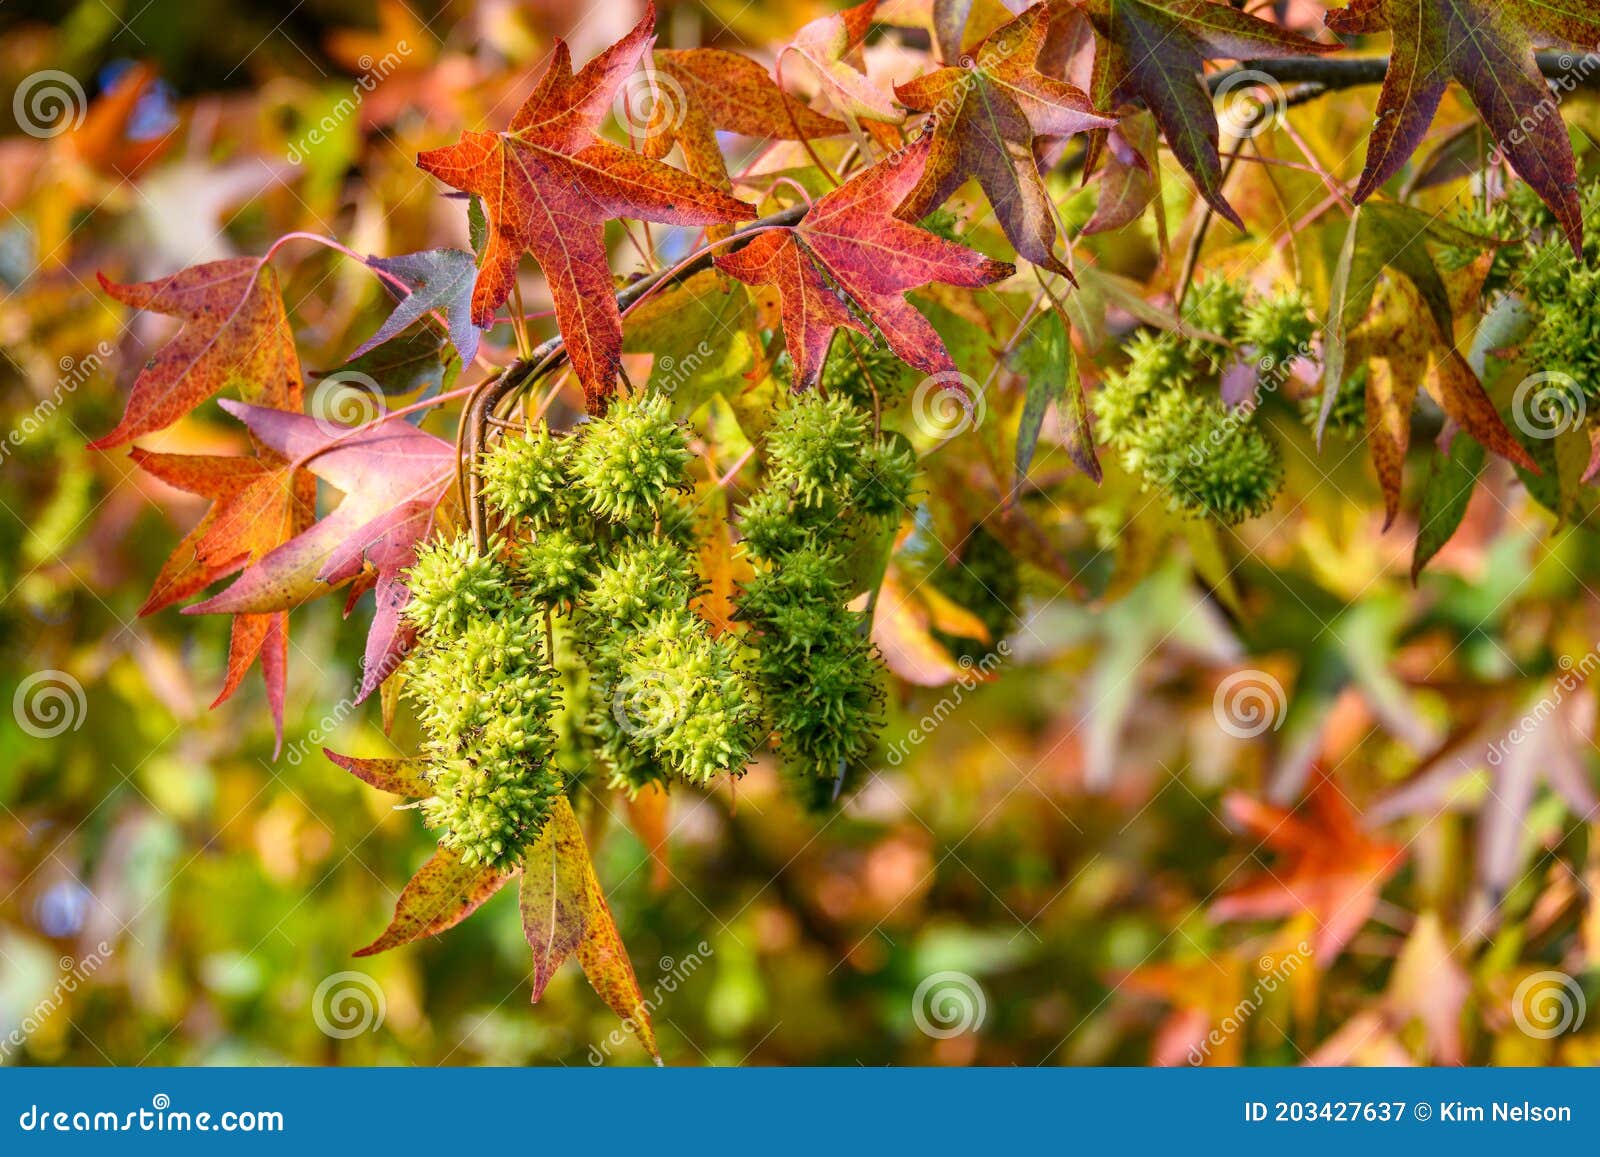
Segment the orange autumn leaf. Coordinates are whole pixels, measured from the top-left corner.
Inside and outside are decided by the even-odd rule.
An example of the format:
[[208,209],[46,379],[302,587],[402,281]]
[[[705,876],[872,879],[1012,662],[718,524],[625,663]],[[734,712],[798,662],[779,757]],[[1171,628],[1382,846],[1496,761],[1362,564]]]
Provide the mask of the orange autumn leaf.
[[1273,806],[1236,792],[1225,801],[1229,815],[1251,835],[1278,855],[1278,861],[1221,897],[1209,912],[1218,921],[1309,916],[1315,921],[1314,957],[1326,969],[1371,915],[1383,885],[1405,859],[1404,848],[1373,838],[1362,828],[1339,789],[1324,775],[1319,774],[1302,808],[1294,810]]

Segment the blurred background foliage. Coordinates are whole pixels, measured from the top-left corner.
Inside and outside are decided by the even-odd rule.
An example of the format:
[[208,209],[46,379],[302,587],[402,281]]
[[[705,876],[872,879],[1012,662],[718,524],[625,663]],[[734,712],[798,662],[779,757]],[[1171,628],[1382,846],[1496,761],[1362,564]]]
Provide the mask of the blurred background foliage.
[[[1367,802],[1399,784],[1465,719],[1529,699],[1600,636],[1600,610],[1580,580],[1600,559],[1594,534],[1579,523],[1552,532],[1507,475],[1480,490],[1461,533],[1415,591],[1406,579],[1409,540],[1377,537],[1378,491],[1349,443],[1316,458],[1288,421],[1291,507],[1223,583],[1200,536],[1126,527],[1115,543],[1062,537],[1090,589],[1071,599],[1032,561],[1012,575],[1026,614],[994,684],[901,692],[885,747],[900,751],[830,816],[806,815],[762,763],[732,791],[675,794],[666,864],[656,863],[617,809],[589,817],[601,873],[671,1064],[1134,1064],[1180,1061],[1246,1000],[1252,1009],[1208,1059],[1271,1064],[1342,1060],[1592,1063],[1600,1059],[1600,1018],[1552,1040],[1516,1030],[1512,997],[1526,975],[1559,967],[1595,991],[1600,850],[1560,796],[1530,782],[1496,870],[1484,866],[1485,776],[1392,818],[1405,858],[1390,875],[1309,819],[1304,847],[1262,846],[1228,798],[1337,759],[1342,794]],[[80,80],[89,113],[76,130],[39,140],[0,120],[0,428],[11,432],[0,474],[0,700],[9,705],[36,672],[64,672],[83,693],[67,729],[43,740],[0,710],[0,1037],[27,1026],[5,1063],[641,1064],[645,1056],[570,966],[530,1008],[526,949],[510,889],[445,937],[366,961],[348,955],[386,924],[395,893],[432,845],[420,823],[324,760],[321,745],[361,755],[388,752],[374,705],[349,709],[364,631],[326,599],[296,614],[284,756],[276,760],[258,679],[215,713],[228,622],[173,613],[136,617],[150,578],[204,505],[82,446],[116,421],[124,386],[165,323],[124,314],[96,290],[95,271],[126,281],[265,246],[297,228],[331,234],[359,252],[396,253],[466,240],[460,213],[412,163],[417,151],[496,121],[560,31],[582,60],[637,19],[633,7],[494,0],[446,5],[313,0],[291,7],[217,0],[5,4],[0,90],[46,68]],[[332,369],[384,304],[366,272],[310,249],[281,266],[306,367]],[[1226,920],[1216,901],[1273,874],[1373,896],[1344,953],[1263,988],[1313,930],[1291,907]],[[668,42],[767,45],[788,35],[822,5],[709,3],[664,12]],[[1279,732],[1258,743],[1217,730],[1213,695],[1229,671],[1248,664],[1295,689]],[[381,988],[383,1023],[349,1038],[326,1032],[313,1014],[319,984],[355,965]],[[982,1026],[948,1037],[918,1027],[918,987],[947,970],[972,978]],[[199,420],[152,442],[183,453],[241,448],[237,427]],[[320,145],[296,146],[391,51],[398,63]],[[1148,272],[1150,236],[1104,239],[1105,264]],[[1364,124],[1367,96],[1331,99],[1307,116]],[[61,981],[105,943],[108,958],[65,995]],[[1592,744],[1572,738],[1592,785]]]

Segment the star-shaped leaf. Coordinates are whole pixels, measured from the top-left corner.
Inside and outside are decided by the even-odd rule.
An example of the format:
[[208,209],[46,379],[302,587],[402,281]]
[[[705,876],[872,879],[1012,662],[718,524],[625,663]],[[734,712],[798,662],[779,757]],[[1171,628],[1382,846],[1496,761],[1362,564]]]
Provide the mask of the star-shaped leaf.
[[1363,830],[1339,789],[1323,774],[1318,774],[1303,810],[1290,812],[1238,793],[1227,798],[1228,813],[1254,837],[1279,854],[1280,861],[1227,893],[1212,906],[1211,915],[1218,920],[1309,917],[1315,922],[1314,953],[1318,965],[1326,969],[1370,916],[1383,885],[1406,857],[1403,848],[1376,839]]
[[889,93],[871,81],[860,66],[860,47],[871,28],[879,0],[866,0],[854,6],[813,20],[801,28],[783,52],[797,54],[815,69],[823,89],[834,106],[846,116],[897,124],[904,116],[895,106]]
[[434,510],[455,475],[456,455],[452,444],[400,422],[389,422],[366,429],[347,427],[303,415],[228,402],[223,405],[243,421],[261,443],[288,461],[307,461],[306,470],[338,489],[344,496],[333,512],[258,558],[223,593],[186,609],[186,613],[256,613],[291,609],[372,568],[378,607],[369,633],[360,702],[393,670],[409,641],[400,613],[410,596],[399,575],[414,561],[416,547],[431,529]]
[[755,210],[706,182],[597,137],[596,133],[620,88],[653,44],[654,6],[625,38],[573,74],[567,44],[558,40],[551,63],[504,133],[467,132],[457,144],[419,154],[419,166],[452,186],[483,198],[490,231],[472,299],[472,321],[486,329],[511,293],[521,253],[530,251],[544,272],[571,363],[594,409],[602,406],[613,390],[620,363],[621,323],[603,237],[603,222],[625,216],[678,225],[706,225],[752,218]]
[[849,307],[852,302],[876,327],[890,347],[903,361],[931,375],[956,369],[938,333],[904,297],[904,293],[934,281],[973,289],[1009,277],[1015,269],[895,217],[894,212],[920,179],[932,141],[927,135],[855,176],[814,204],[797,226],[762,233],[742,249],[716,258],[717,267],[750,285],[772,284],[778,287],[785,338],[795,367],[794,388],[803,389],[815,384],[834,332],[841,327],[869,332]]
[[92,449],[107,449],[168,426],[228,386],[237,386],[245,400],[280,409],[300,409],[303,393],[301,371],[274,270],[260,257],[230,259],[194,266],[164,278],[136,284],[119,284],[99,275],[104,291],[124,304],[183,319],[183,328],[139,371],[121,421],[113,431],[89,444]]
[[462,863],[459,853],[441,848],[435,852],[404,887],[397,901],[395,914],[382,936],[353,954],[358,957],[369,956],[445,931],[461,922],[503,887],[516,874],[479,865],[467,866]]
[[1034,264],[1070,276],[1053,251],[1057,233],[1055,211],[1041,175],[1035,137],[1060,137],[1116,124],[1115,120],[1096,113],[1081,89],[1041,73],[1036,65],[1049,31],[1048,7],[1039,3],[988,36],[959,67],[945,67],[895,89],[899,100],[911,109],[932,114],[931,149],[921,178],[898,212],[904,219],[917,221],[943,202],[966,180],[975,176],[1018,255]]
[[[135,464],[170,486],[213,500],[209,511],[172,552],[139,614],[149,616],[256,562],[312,523],[315,498],[315,480],[301,471],[291,478],[292,462],[265,448],[257,458],[151,453],[135,447],[131,454]],[[259,613],[241,613],[234,619],[223,687],[212,704],[213,708],[233,695],[257,657],[261,660],[269,705],[280,745],[286,677],[288,623],[285,611],[276,607]]]
[[1221,215],[1242,229],[1242,221],[1223,197],[1218,123],[1212,99],[1201,78],[1206,59],[1242,59],[1254,56],[1308,55],[1335,51],[1337,46],[1319,44],[1227,5],[1206,0],[1084,0],[1083,4],[1097,36],[1091,92],[1098,107],[1107,112],[1122,101],[1141,100],[1154,115],[1173,154],[1194,179],[1202,196]]
[[409,290],[377,332],[351,354],[352,361],[396,337],[433,310],[443,310],[451,341],[465,366],[470,366],[476,355],[481,333],[472,321],[472,295],[477,266],[473,254],[456,249],[436,249],[389,258],[368,256],[367,264],[400,279]]
[[1352,0],[1348,7],[1328,13],[1327,27],[1347,35],[1391,31],[1392,52],[1355,201],[1362,202],[1402,168],[1421,143],[1451,78],[1462,84],[1505,157],[1552,210],[1578,255],[1582,256],[1582,223],[1574,158],[1565,126],[1535,59],[1534,36],[1587,49],[1600,42],[1600,12],[1591,0]]

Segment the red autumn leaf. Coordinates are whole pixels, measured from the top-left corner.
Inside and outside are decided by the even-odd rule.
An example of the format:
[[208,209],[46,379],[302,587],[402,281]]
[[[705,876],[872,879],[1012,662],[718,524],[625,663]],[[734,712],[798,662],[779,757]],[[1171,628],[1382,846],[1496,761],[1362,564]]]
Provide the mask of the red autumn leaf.
[[245,400],[273,408],[299,410],[304,390],[299,363],[275,273],[263,258],[251,257],[205,263],[154,281],[124,285],[99,277],[104,290],[123,304],[183,319],[183,329],[144,366],[134,383],[123,419],[113,431],[89,444],[91,449],[106,449],[166,427],[226,387],[236,384]]
[[439,848],[405,886],[398,899],[394,916],[389,926],[377,940],[353,954],[358,957],[369,956],[448,930],[469,916],[512,878],[515,873],[462,863],[459,852]]
[[625,216],[678,225],[707,225],[753,218],[753,208],[699,179],[596,136],[619,88],[653,45],[654,5],[629,34],[573,75],[567,44],[557,41],[552,62],[504,133],[467,132],[457,144],[419,154],[419,166],[452,186],[483,197],[490,231],[472,297],[473,323],[486,329],[511,293],[522,251],[530,251],[544,272],[571,363],[594,409],[611,394],[620,365],[621,323],[603,237],[603,222]]
[[1340,33],[1359,34],[1390,31],[1393,35],[1392,53],[1355,201],[1362,202],[1399,171],[1420,146],[1452,77],[1464,87],[1504,155],[1555,214],[1578,256],[1582,258],[1582,221],[1574,159],[1567,131],[1535,59],[1533,38],[1537,36],[1587,49],[1600,42],[1600,16],[1591,0],[1352,0],[1348,7],[1327,13],[1327,26]]
[[332,513],[255,560],[232,586],[207,601],[185,609],[187,613],[252,613],[291,609],[372,567],[375,572],[376,610],[367,645],[359,702],[390,674],[410,641],[400,613],[410,596],[399,576],[414,560],[416,547],[431,528],[434,509],[455,475],[456,453],[452,444],[396,420],[367,428],[352,428],[298,414],[226,402],[224,406],[243,421],[261,443],[289,461],[306,461],[305,469],[338,489],[344,497]]
[[1324,775],[1318,775],[1304,806],[1299,812],[1275,807],[1236,792],[1227,798],[1228,811],[1249,833],[1280,855],[1278,862],[1219,899],[1210,911],[1217,920],[1311,917],[1315,922],[1314,956],[1325,969],[1367,920],[1378,900],[1381,887],[1399,867],[1405,855],[1403,848],[1373,838],[1363,830],[1337,787]]
[[1173,154],[1194,179],[1202,196],[1219,214],[1242,229],[1244,224],[1221,194],[1220,132],[1212,98],[1201,78],[1206,59],[1319,54],[1338,50],[1338,46],[1318,44],[1228,5],[1207,0],[1083,0],[1097,38],[1091,92],[1098,107],[1109,112],[1118,102],[1141,100],[1154,115]]
[[922,175],[897,215],[914,222],[948,199],[964,181],[975,176],[1018,255],[1035,264],[1070,277],[1067,267],[1055,256],[1056,212],[1042,178],[1036,137],[1067,136],[1093,128],[1108,128],[1117,122],[1095,112],[1082,90],[1040,72],[1037,64],[1049,30],[1048,8],[1040,3],[990,34],[961,67],[945,67],[895,89],[900,101],[911,109],[932,114],[931,147]]
[[935,281],[973,289],[1009,277],[1015,269],[894,217],[895,210],[920,179],[932,140],[926,136],[860,173],[815,203],[798,225],[761,234],[741,250],[716,258],[717,267],[750,285],[773,284],[779,291],[784,332],[795,367],[794,387],[805,389],[817,381],[833,332],[841,326],[868,333],[863,321],[853,316],[847,303],[852,301],[879,330],[890,347],[905,362],[931,375],[956,369],[938,333],[904,297],[904,293]]
[[[135,447],[131,455],[136,464],[169,485],[212,500],[212,507],[176,548],[163,567],[150,594],[138,613],[149,616],[260,560],[311,523],[315,499],[315,480],[302,473],[290,478],[291,462],[268,449],[255,458],[150,453]],[[212,706],[230,698],[257,657],[261,657],[269,704],[280,745],[286,674],[287,616],[280,607],[239,615],[234,620],[224,684]]]

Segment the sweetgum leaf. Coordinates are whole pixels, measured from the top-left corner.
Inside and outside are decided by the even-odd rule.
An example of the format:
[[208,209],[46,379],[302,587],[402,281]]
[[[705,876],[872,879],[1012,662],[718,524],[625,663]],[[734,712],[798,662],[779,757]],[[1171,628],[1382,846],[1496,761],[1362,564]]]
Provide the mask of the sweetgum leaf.
[[911,110],[932,113],[931,146],[921,177],[897,213],[905,220],[918,221],[949,198],[963,182],[975,176],[1017,254],[1032,263],[1070,277],[1070,272],[1053,251],[1057,233],[1055,210],[1041,175],[1036,137],[1064,137],[1090,129],[1112,127],[1116,121],[1095,112],[1085,92],[1039,71],[1038,62],[1049,31],[1049,8],[1040,3],[991,33],[959,67],[946,67],[895,88],[897,97]]
[[560,796],[539,839],[525,853],[519,903],[524,933],[533,955],[532,1001],[538,1002],[559,966],[581,943],[589,927],[592,912],[590,878],[593,872],[582,831],[565,795]]
[[1600,12],[1590,0],[1353,0],[1346,8],[1328,12],[1327,27],[1347,35],[1391,31],[1392,51],[1361,179],[1353,199],[1362,203],[1407,163],[1423,140],[1451,78],[1462,84],[1502,153],[1552,210],[1577,255],[1582,258],[1582,220],[1575,164],[1566,128],[1534,57],[1535,36],[1587,49],[1600,42]]
[[358,957],[370,956],[448,930],[469,916],[512,878],[515,873],[462,863],[459,853],[441,848],[437,850],[404,887],[397,901],[394,918],[380,937],[353,954]]
[[107,294],[127,305],[180,318],[186,324],[141,370],[131,391],[124,416],[115,429],[89,444],[92,449],[108,449],[170,425],[228,386],[237,386],[246,401],[279,409],[299,409],[304,398],[301,371],[275,273],[263,258],[238,258],[201,264],[153,281],[123,285],[98,275]]
[[420,153],[418,166],[452,186],[482,197],[489,222],[489,235],[472,295],[472,322],[487,329],[511,292],[521,254],[530,251],[544,272],[569,357],[593,410],[601,409],[614,390],[620,359],[622,328],[603,237],[603,222],[625,216],[678,225],[706,225],[750,219],[755,209],[701,180],[597,137],[618,90],[652,46],[655,11],[651,5],[637,27],[574,75],[568,45],[558,40],[549,66],[504,133],[466,132],[457,144]]
[[920,179],[932,142],[927,135],[856,175],[814,203],[797,226],[763,232],[742,249],[717,257],[716,266],[747,284],[774,284],[779,291],[783,326],[795,373],[795,389],[807,389],[817,381],[833,332],[842,327],[868,332],[846,303],[853,303],[876,327],[892,350],[906,363],[931,375],[956,370],[942,339],[929,322],[903,298],[906,292],[935,281],[973,289],[1009,277],[1015,269],[897,218],[894,212]]
[[389,258],[368,256],[367,264],[401,279],[410,290],[375,334],[353,352],[352,360],[395,338],[435,309],[444,313],[451,340],[464,366],[470,365],[475,358],[481,334],[472,317],[472,294],[477,265],[473,253],[447,248],[426,251]]
[[1120,102],[1139,100],[1153,113],[1174,156],[1195,181],[1201,194],[1219,214],[1242,229],[1243,222],[1221,194],[1222,172],[1219,150],[1220,131],[1212,99],[1201,78],[1206,59],[1243,59],[1253,56],[1311,55],[1336,51],[1338,46],[1320,44],[1222,3],[1205,0],[1084,0],[1083,4],[1097,36],[1091,92],[1099,109],[1109,112]]

